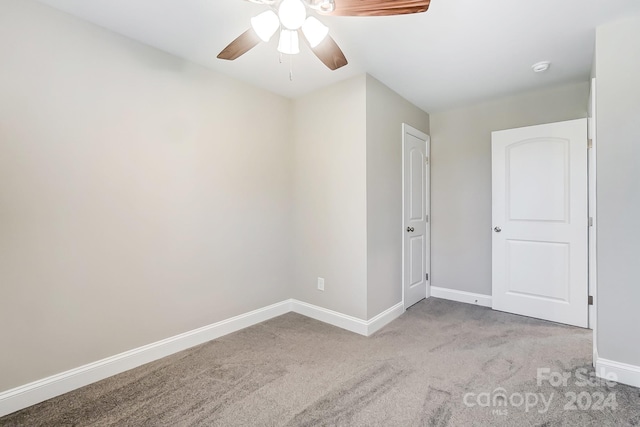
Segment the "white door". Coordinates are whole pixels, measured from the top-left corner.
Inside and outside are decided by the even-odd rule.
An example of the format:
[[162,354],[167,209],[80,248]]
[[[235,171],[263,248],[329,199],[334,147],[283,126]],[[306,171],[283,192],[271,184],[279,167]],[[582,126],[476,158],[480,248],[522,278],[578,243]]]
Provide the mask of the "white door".
[[403,299],[405,309],[427,297],[427,286],[429,267],[429,229],[428,225],[429,205],[428,191],[429,187],[428,151],[429,137],[425,134],[407,125],[403,124],[403,239]]
[[493,308],[499,310],[587,328],[588,322],[587,162],[587,120],[581,119],[571,121],[502,131],[492,132],[492,193],[493,237],[492,244]]

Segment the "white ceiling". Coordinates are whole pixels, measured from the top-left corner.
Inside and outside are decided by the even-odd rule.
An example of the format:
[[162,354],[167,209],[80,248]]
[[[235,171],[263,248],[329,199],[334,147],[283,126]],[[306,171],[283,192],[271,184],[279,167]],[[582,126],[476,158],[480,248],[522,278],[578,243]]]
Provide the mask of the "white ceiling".
[[[331,34],[342,48],[350,63],[337,71],[331,72],[303,45],[301,54],[293,56],[294,81],[289,81],[289,60],[280,65],[275,45],[277,36],[268,44],[262,44],[233,62],[218,60],[216,54],[249,26],[249,19],[267,8],[242,0],[39,0],[47,4],[134,39],[244,81],[288,97],[295,97],[363,72],[369,73],[427,112],[434,112],[511,93],[575,81],[586,81],[590,73],[595,43],[595,29],[598,25],[632,15],[640,15],[640,0],[433,0],[429,12],[417,15],[386,17],[319,17],[331,30]],[[546,74],[534,74],[530,65],[541,60],[551,60],[552,66]]]

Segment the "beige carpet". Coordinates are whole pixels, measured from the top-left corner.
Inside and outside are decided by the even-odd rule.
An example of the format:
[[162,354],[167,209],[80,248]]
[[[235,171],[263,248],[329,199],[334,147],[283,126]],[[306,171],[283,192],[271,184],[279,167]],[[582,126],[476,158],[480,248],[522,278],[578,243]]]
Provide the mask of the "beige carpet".
[[[583,380],[591,371],[591,335],[590,331],[493,311],[489,309],[431,298],[418,304],[383,330],[367,338],[291,313],[64,395],[0,419],[1,426],[192,426],[483,426],[640,425],[640,390],[622,385],[589,385]],[[538,369],[548,369],[541,381],[537,381]],[[556,386],[564,373],[568,377],[565,385]]]

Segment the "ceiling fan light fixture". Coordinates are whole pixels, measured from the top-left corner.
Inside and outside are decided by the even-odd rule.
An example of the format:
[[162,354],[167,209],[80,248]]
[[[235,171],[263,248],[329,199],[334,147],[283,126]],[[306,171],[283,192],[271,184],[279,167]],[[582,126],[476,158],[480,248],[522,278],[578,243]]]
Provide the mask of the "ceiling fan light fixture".
[[325,39],[329,32],[329,28],[320,22],[316,17],[310,16],[305,21],[302,28],[304,35],[312,48],[316,47]]
[[273,11],[269,10],[258,15],[251,19],[251,24],[253,29],[261,40],[268,42],[278,29],[280,25],[278,17]]
[[283,26],[290,30],[297,30],[304,24],[306,17],[306,8],[301,0],[283,0],[280,5],[278,11],[278,15]]
[[284,54],[292,55],[300,53],[299,46],[299,40],[297,31],[294,31],[283,29],[280,34],[279,44],[278,47],[278,51]]

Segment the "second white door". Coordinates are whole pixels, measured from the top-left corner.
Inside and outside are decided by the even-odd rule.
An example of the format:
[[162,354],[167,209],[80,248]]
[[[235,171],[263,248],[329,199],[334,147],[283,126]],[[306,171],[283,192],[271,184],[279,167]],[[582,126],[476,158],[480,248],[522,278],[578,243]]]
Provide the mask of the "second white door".
[[587,119],[571,121],[493,132],[492,137],[492,212],[493,220],[492,259],[493,309],[584,327],[588,325],[587,161]]
[[403,124],[403,231],[403,297],[405,309],[427,297],[428,287],[427,287],[429,267],[429,236],[428,217],[429,213],[428,180],[428,152],[429,136],[405,124]]

